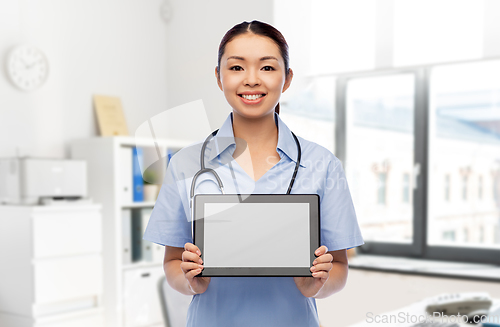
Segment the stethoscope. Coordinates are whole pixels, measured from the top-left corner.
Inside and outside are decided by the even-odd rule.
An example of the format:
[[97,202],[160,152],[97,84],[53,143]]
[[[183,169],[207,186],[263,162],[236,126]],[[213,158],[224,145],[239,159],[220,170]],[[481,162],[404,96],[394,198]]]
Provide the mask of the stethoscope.
[[[209,135],[205,140],[202,147],[201,152],[200,159],[201,169],[194,175],[191,186],[190,195],[190,207],[192,207],[192,202],[194,195],[195,186],[196,180],[198,176],[204,173],[212,173],[215,177],[217,181],[220,190],[222,194],[225,194],[223,185],[222,181],[217,173],[214,169],[208,168],[205,167],[205,163],[204,156],[206,147],[210,139],[216,135],[218,131],[218,129]],[[297,146],[298,153],[295,167],[286,195],[290,194],[292,188],[297,174],[300,163],[301,157],[301,147],[298,139],[295,134],[291,132],[293,136]]]

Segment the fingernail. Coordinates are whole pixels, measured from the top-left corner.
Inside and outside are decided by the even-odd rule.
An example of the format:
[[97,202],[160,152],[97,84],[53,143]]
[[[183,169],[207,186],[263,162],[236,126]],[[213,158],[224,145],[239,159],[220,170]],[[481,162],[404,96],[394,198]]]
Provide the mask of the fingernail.
[[200,256],[201,256],[201,253],[198,249],[196,253]]
[[315,252],[316,255],[319,255],[320,253],[319,249],[318,251],[317,249]]
[[315,272],[311,274],[314,276],[317,276],[318,274],[319,273]]
[[199,261],[199,264],[203,264],[203,260],[201,258]]
[[201,269],[203,269],[203,266],[201,265],[197,266]]
[[310,268],[311,272],[315,272],[316,271],[316,267],[311,267],[311,270]]

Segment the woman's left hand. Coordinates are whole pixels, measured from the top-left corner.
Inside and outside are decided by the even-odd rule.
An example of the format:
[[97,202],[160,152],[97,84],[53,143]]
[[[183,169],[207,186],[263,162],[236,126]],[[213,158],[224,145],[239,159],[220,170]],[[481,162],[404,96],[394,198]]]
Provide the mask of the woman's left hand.
[[318,293],[327,281],[329,277],[330,271],[333,267],[332,260],[333,262],[333,256],[329,253],[326,246],[321,246],[314,252],[318,257],[313,261],[313,265],[310,269],[313,277],[294,277],[294,281],[297,287],[305,297],[312,297]]

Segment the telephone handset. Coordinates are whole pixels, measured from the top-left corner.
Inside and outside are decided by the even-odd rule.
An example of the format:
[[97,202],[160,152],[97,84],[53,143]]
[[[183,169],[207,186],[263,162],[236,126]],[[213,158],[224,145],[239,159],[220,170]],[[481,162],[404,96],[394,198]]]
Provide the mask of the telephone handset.
[[456,293],[442,294],[430,299],[427,305],[426,310],[428,314],[439,313],[445,315],[458,315],[458,314],[469,317],[487,315],[492,304],[492,300],[489,294],[484,292],[470,292],[468,293]]

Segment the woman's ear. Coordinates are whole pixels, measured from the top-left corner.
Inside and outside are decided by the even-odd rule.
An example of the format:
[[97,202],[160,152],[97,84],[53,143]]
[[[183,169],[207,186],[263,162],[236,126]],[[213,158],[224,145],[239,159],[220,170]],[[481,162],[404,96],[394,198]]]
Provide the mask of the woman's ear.
[[283,87],[282,93],[286,91],[289,87],[291,83],[293,76],[293,72],[291,68],[289,68],[289,72],[286,77],[285,83]]
[[215,76],[217,80],[217,83],[218,85],[221,90],[222,91],[223,91],[222,84],[220,79],[220,75],[218,71],[218,67],[216,65],[215,70]]

